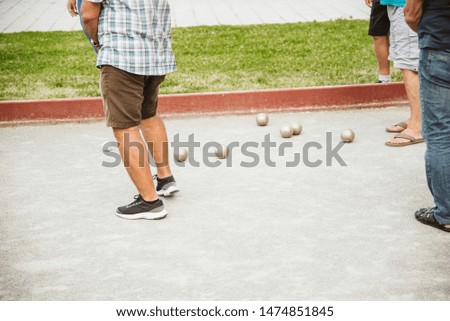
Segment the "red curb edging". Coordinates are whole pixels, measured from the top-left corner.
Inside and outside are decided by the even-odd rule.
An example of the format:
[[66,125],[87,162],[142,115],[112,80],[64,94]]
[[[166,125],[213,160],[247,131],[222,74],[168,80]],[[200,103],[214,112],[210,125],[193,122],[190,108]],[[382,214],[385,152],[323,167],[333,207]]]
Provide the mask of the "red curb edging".
[[[163,95],[159,96],[159,113],[163,115],[204,114],[219,113],[224,114],[243,113],[269,109],[273,111],[290,109],[301,110],[363,108],[368,108],[390,106],[393,102],[402,103],[406,101],[406,93],[403,83],[391,83],[387,84],[377,84],[317,87],[233,92]],[[96,119],[104,117],[101,98],[78,98],[72,99],[36,100],[20,101],[0,101],[0,121],[4,122],[49,120],[54,121],[79,121],[85,119]]]

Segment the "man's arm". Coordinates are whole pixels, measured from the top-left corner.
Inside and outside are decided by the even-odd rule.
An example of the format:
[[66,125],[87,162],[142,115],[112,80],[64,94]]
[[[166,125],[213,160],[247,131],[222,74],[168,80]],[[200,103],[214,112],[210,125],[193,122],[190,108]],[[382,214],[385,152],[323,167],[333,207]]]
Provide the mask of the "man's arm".
[[407,1],[404,8],[404,12],[405,20],[409,27],[416,32],[418,31],[419,26],[421,19],[423,11],[423,4],[424,0],[407,0]]
[[93,44],[97,47],[98,43],[98,22],[100,14],[101,8],[101,0],[83,0],[81,11],[82,17],[82,23],[88,35],[92,40]]
[[372,7],[372,0],[365,0],[365,2],[368,7]]

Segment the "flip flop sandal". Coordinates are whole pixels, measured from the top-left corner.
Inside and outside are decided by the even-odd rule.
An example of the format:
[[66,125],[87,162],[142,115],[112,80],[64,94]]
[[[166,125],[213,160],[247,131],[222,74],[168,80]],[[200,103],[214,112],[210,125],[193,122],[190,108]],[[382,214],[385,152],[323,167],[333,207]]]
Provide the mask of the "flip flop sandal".
[[391,130],[388,128],[386,128],[386,132],[393,133],[400,133],[408,127],[408,125],[404,122],[399,122],[401,123],[396,124],[393,126],[390,127],[398,127],[396,126],[403,128],[400,130]]
[[394,147],[401,147],[416,144],[425,142],[424,141],[424,139],[422,138],[417,139],[411,136],[406,134],[401,133],[397,135],[393,138],[400,138],[408,140],[407,142],[396,143],[392,143],[389,141],[385,143],[387,146]]
[[442,230],[448,232],[450,232],[450,224],[441,224],[435,219],[434,214],[435,208],[429,208],[427,209],[422,209],[418,211],[415,213],[415,217],[418,221],[422,223]]

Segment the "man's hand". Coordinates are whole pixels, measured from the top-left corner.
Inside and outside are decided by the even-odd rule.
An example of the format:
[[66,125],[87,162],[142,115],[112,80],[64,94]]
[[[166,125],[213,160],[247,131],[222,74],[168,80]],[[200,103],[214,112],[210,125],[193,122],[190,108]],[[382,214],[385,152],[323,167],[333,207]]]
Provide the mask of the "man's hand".
[[372,7],[372,4],[373,0],[365,0],[365,4],[369,7]]
[[73,17],[78,15],[78,10],[76,4],[76,0],[68,0],[67,4],[67,8],[70,15]]
[[413,31],[417,32],[418,30],[421,19],[423,12],[423,0],[407,0],[407,1],[404,8],[404,12],[405,20],[408,25]]

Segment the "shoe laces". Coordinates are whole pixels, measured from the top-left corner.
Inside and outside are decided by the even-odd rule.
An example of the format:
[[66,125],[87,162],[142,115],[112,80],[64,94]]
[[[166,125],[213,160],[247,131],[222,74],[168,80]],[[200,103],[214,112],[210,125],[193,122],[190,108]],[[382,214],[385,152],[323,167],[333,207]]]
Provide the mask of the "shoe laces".
[[134,196],[135,201],[134,201],[127,206],[130,207],[135,205],[142,201],[143,201],[143,199],[141,195],[139,194],[138,194]]

